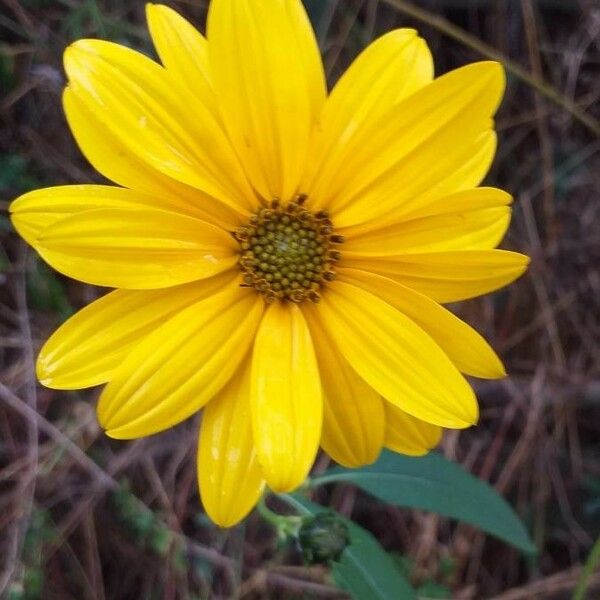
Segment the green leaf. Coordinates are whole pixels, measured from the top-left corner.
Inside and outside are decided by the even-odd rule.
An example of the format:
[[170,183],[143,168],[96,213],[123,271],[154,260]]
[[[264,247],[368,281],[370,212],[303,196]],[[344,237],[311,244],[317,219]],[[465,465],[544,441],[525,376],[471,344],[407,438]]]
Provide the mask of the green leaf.
[[64,287],[52,270],[39,260],[35,259],[27,273],[27,291],[33,307],[39,310],[52,312],[56,314],[64,321],[75,312],[69,300]]
[[362,468],[350,470],[336,467],[311,480],[311,487],[342,481],[352,483],[372,495],[388,503],[398,506],[427,510],[471,524],[529,554],[536,554],[537,550],[520,520],[505,500],[490,486],[467,472],[459,465],[434,452],[422,457],[408,457],[384,450],[376,463]]
[[4,194],[17,195],[34,188],[38,186],[38,182],[29,172],[29,164],[26,158],[18,154],[6,154],[0,156],[0,193]]
[[417,588],[418,598],[427,598],[427,600],[446,600],[451,598],[451,592],[448,588],[433,581],[427,581]]
[[308,14],[314,29],[318,31],[323,20],[327,13],[329,8],[328,3],[321,0],[304,0],[305,8]]
[[[337,585],[348,592],[356,600],[416,600],[416,593],[407,580],[397,567],[392,559],[369,532],[352,522],[339,516],[347,525],[350,532],[351,544],[345,549],[339,562],[332,562],[332,576]],[[303,515],[314,515],[326,509],[311,502],[298,494],[284,495],[278,496]]]
[[580,577],[573,595],[572,600],[585,600],[589,584],[589,579],[590,577],[600,564],[600,537],[598,537],[591,550],[588,556],[581,572]]

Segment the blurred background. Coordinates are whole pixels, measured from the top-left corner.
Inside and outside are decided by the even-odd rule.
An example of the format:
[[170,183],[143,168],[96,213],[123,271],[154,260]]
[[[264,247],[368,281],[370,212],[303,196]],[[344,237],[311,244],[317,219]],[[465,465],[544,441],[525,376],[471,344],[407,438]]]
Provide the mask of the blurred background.
[[[498,115],[499,153],[486,183],[508,189],[515,197],[514,220],[503,247],[525,252],[534,259],[527,275],[504,291],[452,307],[490,340],[505,361],[511,378],[498,382],[475,382],[482,409],[481,424],[468,432],[447,434],[440,450],[492,485],[516,508],[541,551],[537,559],[525,559],[507,546],[464,525],[424,513],[387,507],[345,485],[320,490],[317,501],[334,506],[373,532],[419,589],[420,598],[519,600],[571,598],[583,565],[600,530],[600,175],[598,123],[600,116],[600,4],[591,0],[422,0],[417,15],[406,3],[381,0],[305,0],[322,48],[330,84],[371,39],[397,26],[416,26],[432,48],[438,74],[483,57],[489,51],[499,52],[525,70],[508,72],[508,91]],[[63,320],[104,292],[64,278],[51,270],[15,235],[6,213],[11,199],[41,185],[102,181],[81,156],[67,128],[60,103],[64,77],[60,59],[66,44],[84,36],[114,40],[152,55],[141,0],[0,0],[0,598],[86,600],[245,598],[344,598],[331,584],[324,568],[303,566],[296,548],[278,545],[271,529],[254,513],[245,524],[227,532],[212,526],[199,506],[195,470],[196,418],[166,433],[132,443],[108,440],[97,427],[94,410],[97,391],[58,392],[36,386],[33,364],[39,346]],[[207,3],[199,0],[165,1],[203,28]],[[600,574],[591,574],[587,598],[600,598]],[[315,469],[326,469],[329,458],[321,456]],[[545,80],[545,88],[524,79]]]

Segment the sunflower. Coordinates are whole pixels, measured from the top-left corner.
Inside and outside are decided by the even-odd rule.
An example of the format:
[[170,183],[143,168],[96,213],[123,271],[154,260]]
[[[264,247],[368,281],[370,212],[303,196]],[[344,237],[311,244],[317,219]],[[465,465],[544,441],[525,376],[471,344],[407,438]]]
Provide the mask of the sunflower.
[[70,128],[84,155],[100,173],[117,185],[72,185],[36,190],[15,200],[11,207],[13,225],[46,262],[61,273],[87,283],[116,289],[88,306],[64,323],[43,346],[36,367],[41,384],[59,390],[105,385],[98,403],[98,420],[110,438],[129,439],[150,435],[174,426],[203,408],[198,456],[199,487],[204,506],[216,524],[231,526],[252,510],[266,483],[273,491],[291,491],[305,481],[320,446],[339,463],[350,468],[375,461],[382,447],[413,455],[424,454],[439,441],[442,428],[465,428],[478,422],[477,400],[463,374],[484,378],[504,377],[503,364],[481,336],[440,305],[481,295],[506,285],[525,271],[528,257],[496,248],[509,225],[511,196],[500,189],[479,187],[495,154],[494,115],[505,88],[503,69],[495,62],[476,62],[434,79],[431,53],[413,29],[398,29],[379,38],[361,53],[328,95],[319,49],[300,0],[212,0],[205,38],[173,10],[156,4],[146,7],[151,36],[162,65],[129,48],[99,40],[80,40],[67,48],[64,59],[68,82],[62,99]]

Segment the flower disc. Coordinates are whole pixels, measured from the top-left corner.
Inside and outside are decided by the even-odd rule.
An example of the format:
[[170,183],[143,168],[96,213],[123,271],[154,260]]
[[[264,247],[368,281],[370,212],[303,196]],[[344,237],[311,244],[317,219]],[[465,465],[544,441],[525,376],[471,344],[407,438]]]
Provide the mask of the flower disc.
[[320,290],[325,283],[334,279],[333,264],[341,258],[340,252],[332,247],[343,242],[342,236],[333,234],[333,225],[326,210],[313,213],[303,208],[305,198],[301,196],[283,207],[278,201],[273,201],[269,208],[260,208],[247,224],[234,232],[234,237],[240,243],[241,253],[239,264],[244,276],[244,285],[256,289],[269,304],[279,299],[299,303],[307,299],[318,303]]

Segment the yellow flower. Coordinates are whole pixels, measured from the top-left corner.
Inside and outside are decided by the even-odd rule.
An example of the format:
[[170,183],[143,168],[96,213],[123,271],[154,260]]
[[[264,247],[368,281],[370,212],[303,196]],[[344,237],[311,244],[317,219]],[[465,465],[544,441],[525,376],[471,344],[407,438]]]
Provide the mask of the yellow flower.
[[374,461],[383,446],[408,454],[423,454],[438,442],[442,427],[465,428],[478,421],[475,394],[461,373],[487,379],[504,376],[502,363],[481,336],[439,304],[474,297],[504,286],[523,273],[529,260],[520,254],[495,249],[509,225],[511,196],[498,189],[478,187],[494,156],[496,141],[492,118],[504,91],[503,69],[495,62],[477,62],[434,79],[431,52],[413,29],[394,30],[375,41],[356,60],[328,95],[316,40],[300,0],[212,0],[206,38],[167,6],[148,5],[149,30],[163,66],[128,48],[99,40],[81,40],[66,49],[64,106],[71,130],[84,154],[99,172],[120,186],[76,185],[37,190],[16,200],[11,207],[14,226],[53,268],[83,282],[117,289],[82,310],[58,329],[41,350],[37,366],[40,382],[55,389],[75,389],[107,383],[98,404],[99,421],[111,438],[131,439],[165,430],[204,408],[199,445],[200,492],[207,512],[221,526],[236,524],[254,506],[266,482],[274,491],[290,491],[304,482],[320,445],[339,463],[351,467]]

